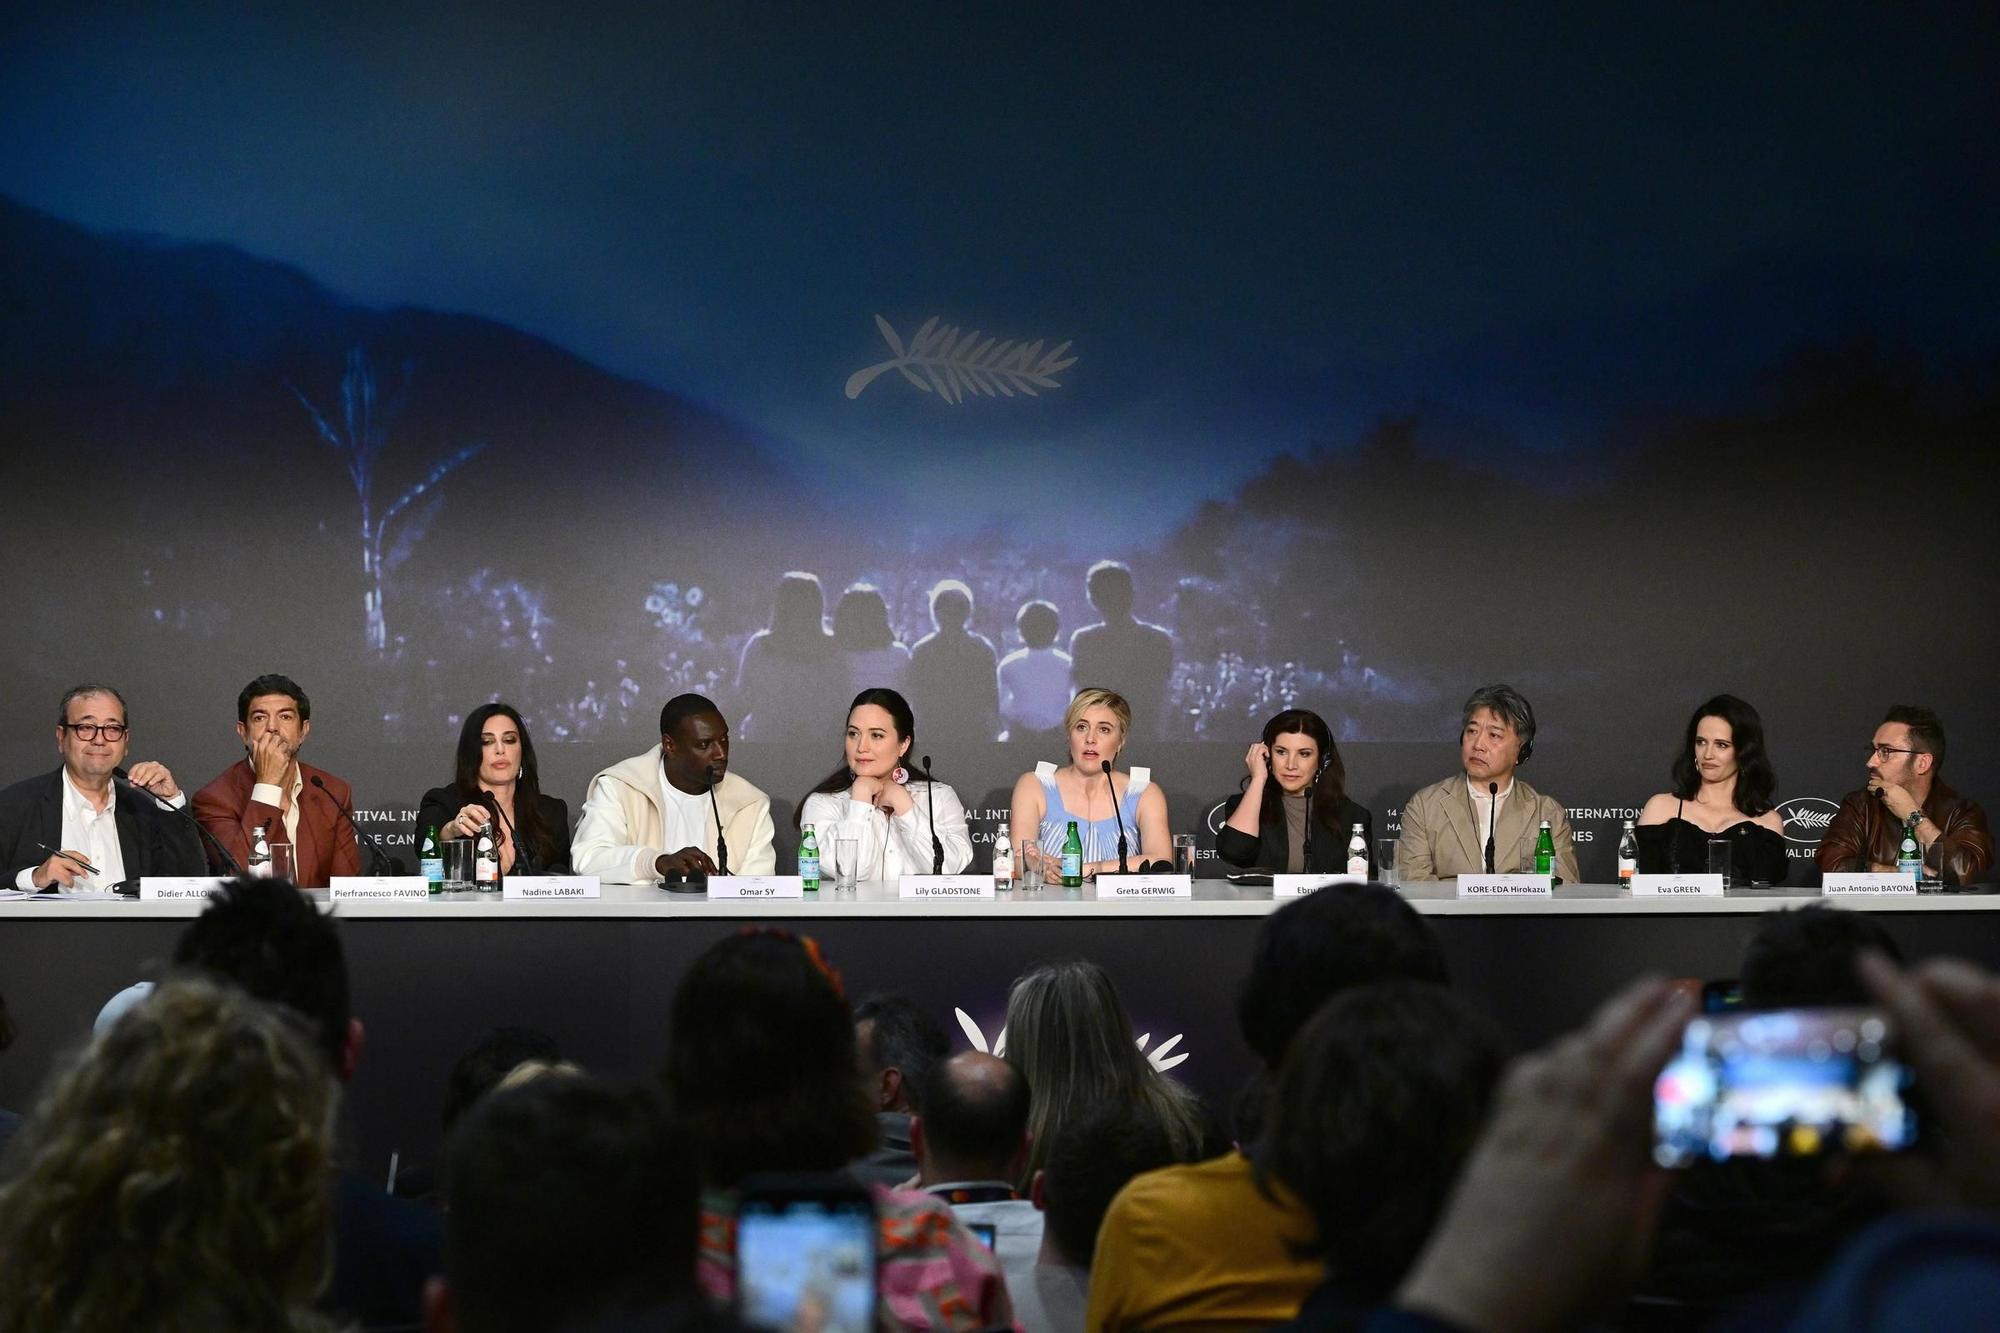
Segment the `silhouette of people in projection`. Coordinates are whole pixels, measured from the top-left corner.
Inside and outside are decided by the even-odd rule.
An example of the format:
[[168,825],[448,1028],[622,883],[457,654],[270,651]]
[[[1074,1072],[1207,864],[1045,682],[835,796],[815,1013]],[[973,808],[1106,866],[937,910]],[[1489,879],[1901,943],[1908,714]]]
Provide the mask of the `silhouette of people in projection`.
[[844,679],[829,680],[828,666],[836,660],[835,643],[824,627],[824,592],[816,574],[795,570],[784,575],[778,586],[769,627],[753,634],[743,649],[736,685],[740,709],[736,725],[740,737],[765,741],[808,735],[821,726],[831,698],[834,707],[851,694]]
[[1133,613],[1135,590],[1130,568],[1120,561],[1102,560],[1087,572],[1086,589],[1090,603],[1103,619],[1100,623],[1077,630],[1070,642],[1072,687],[1100,686],[1119,692],[1132,709],[1132,737],[1152,739],[1160,735],[1174,656],[1173,638],[1164,628],[1137,620]]
[[1063,718],[1072,693],[1070,686],[1072,659],[1068,653],[1053,646],[1060,630],[1060,615],[1056,606],[1045,600],[1030,600],[1017,611],[1016,626],[1025,646],[1007,655],[998,666],[999,706],[1006,740],[1043,742],[1061,737]]
[[924,723],[928,739],[943,750],[955,743],[984,743],[994,741],[998,728],[998,693],[995,649],[988,639],[967,629],[975,608],[972,592],[963,581],[943,578],[930,591],[930,613],[935,629],[911,647],[907,694]]
[[846,590],[836,606],[833,619],[834,639],[847,667],[846,690],[848,696],[870,687],[902,690],[909,667],[910,655],[908,647],[897,641],[889,621],[887,605],[880,591],[871,584],[855,583]]

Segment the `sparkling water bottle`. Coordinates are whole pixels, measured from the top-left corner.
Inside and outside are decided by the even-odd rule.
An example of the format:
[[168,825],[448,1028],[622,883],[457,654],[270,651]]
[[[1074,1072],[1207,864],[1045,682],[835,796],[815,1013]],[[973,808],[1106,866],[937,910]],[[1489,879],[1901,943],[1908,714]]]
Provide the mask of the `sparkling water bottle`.
[[811,892],[819,891],[821,883],[820,853],[816,840],[814,826],[803,825],[797,858],[798,872],[803,882],[803,890]]
[[1352,825],[1347,851],[1346,872],[1350,875],[1356,875],[1366,878],[1368,874],[1368,851],[1362,825],[1357,823]]
[[1013,867],[1013,859],[1010,835],[1003,828],[996,836],[992,861],[992,867],[996,891],[1004,892],[1012,889]]
[[273,871],[266,825],[260,824],[254,827],[250,844],[246,873],[252,878],[271,878]]

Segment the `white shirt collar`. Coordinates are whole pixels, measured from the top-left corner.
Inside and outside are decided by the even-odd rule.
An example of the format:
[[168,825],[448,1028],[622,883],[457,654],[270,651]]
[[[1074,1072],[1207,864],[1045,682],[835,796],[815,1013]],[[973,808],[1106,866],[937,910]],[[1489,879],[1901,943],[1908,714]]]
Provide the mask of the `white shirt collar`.
[[[1468,775],[1465,780],[1470,795],[1475,802],[1484,803],[1495,798],[1482,788],[1475,785]],[[1514,786],[1514,778],[1510,774],[1509,783],[1497,793],[1497,799],[1504,800],[1510,796]]]
[[[61,771],[64,788],[64,800],[66,807],[83,819],[98,818],[100,813],[87,796],[74,782],[66,766]],[[106,804],[102,813],[109,814],[115,812],[117,793],[116,782],[108,786]]]

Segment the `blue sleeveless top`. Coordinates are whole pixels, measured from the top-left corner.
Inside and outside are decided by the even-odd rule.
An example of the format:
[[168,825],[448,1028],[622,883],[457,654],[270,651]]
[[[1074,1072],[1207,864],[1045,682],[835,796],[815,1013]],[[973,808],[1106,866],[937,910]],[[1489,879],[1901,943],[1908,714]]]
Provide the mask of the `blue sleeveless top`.
[[[1119,833],[1117,818],[1108,815],[1100,820],[1088,820],[1067,811],[1055,781],[1055,764],[1044,762],[1037,765],[1036,775],[1044,790],[1045,808],[1038,830],[1038,842],[1042,851],[1052,857],[1061,858],[1069,822],[1077,823],[1082,846],[1083,863],[1116,859]],[[1134,767],[1130,772],[1128,787],[1119,805],[1127,836],[1128,862],[1135,866],[1143,859],[1136,815],[1139,798],[1150,782],[1150,769]]]

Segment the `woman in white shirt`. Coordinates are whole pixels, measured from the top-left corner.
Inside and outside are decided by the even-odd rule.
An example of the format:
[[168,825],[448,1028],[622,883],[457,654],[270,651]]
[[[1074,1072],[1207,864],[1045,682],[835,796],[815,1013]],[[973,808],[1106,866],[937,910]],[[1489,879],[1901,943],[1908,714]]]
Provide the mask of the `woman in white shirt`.
[[851,839],[858,844],[857,880],[893,881],[905,874],[928,874],[933,867],[932,816],[934,809],[936,837],[943,847],[943,873],[960,873],[971,863],[972,855],[964,808],[951,786],[926,782],[906,766],[914,740],[914,719],[904,696],[891,688],[862,689],[850,705],[845,732],[844,763],[817,786],[800,805],[796,823],[813,826],[824,869],[838,866],[838,842]]

